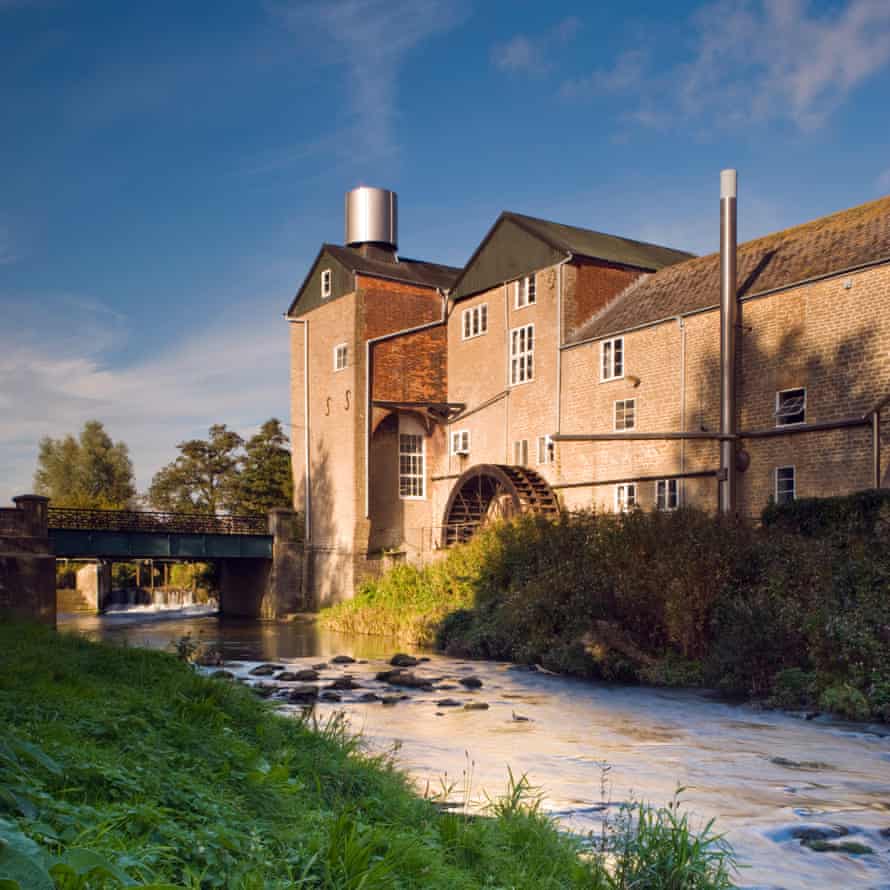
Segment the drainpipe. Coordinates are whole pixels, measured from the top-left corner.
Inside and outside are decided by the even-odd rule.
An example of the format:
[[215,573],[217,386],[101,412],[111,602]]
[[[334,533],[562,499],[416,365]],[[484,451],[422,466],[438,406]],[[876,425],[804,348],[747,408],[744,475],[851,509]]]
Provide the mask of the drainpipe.
[[510,448],[510,407],[511,377],[511,335],[509,315],[509,283],[504,281],[504,309],[506,349],[505,354],[505,389],[507,393],[504,410],[505,414],[505,464],[512,464]]
[[304,538],[307,545],[311,539],[311,498],[310,445],[309,412],[309,369],[308,365],[309,345],[309,319],[298,319],[290,318],[285,315],[286,320],[290,323],[304,325],[304,461],[305,507],[305,521]]
[[[365,407],[366,417],[364,439],[364,518],[368,519],[370,514],[369,495],[369,487],[370,469],[369,465],[370,443],[370,435],[372,419],[371,390],[372,366],[372,346],[377,343],[400,336],[436,327],[447,322],[448,292],[440,289],[439,292],[442,298],[442,315],[439,320],[392,332],[367,340],[365,344]],[[446,332],[446,354],[447,352],[447,330]]]
[[878,408],[871,414],[872,436],[873,468],[873,488],[877,489],[881,488],[881,449],[880,434],[881,414]]
[[[680,432],[686,433],[686,320],[681,316],[676,316],[680,335]],[[685,473],[686,465],[686,438],[680,440],[680,467],[681,473]]]
[[[720,363],[721,367],[721,436],[729,437],[735,435],[736,421],[735,366],[737,317],[737,173],[734,169],[721,170],[720,217],[720,263],[721,309],[720,313],[721,335]],[[732,438],[723,438],[720,445],[721,463],[721,473],[719,485],[719,509],[722,514],[734,514],[736,506],[735,444]]]
[[557,264],[557,333],[556,356],[556,433],[561,432],[561,395],[562,383],[561,362],[563,335],[563,318],[562,314],[563,296],[563,266],[574,258],[569,252],[564,259]]

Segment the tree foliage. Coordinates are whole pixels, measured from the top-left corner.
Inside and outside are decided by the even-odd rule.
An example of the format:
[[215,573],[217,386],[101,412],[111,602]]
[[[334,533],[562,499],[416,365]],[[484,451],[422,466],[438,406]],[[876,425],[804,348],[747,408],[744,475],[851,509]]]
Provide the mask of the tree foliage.
[[266,512],[276,507],[291,507],[293,498],[293,487],[290,451],[288,445],[288,439],[279,420],[273,417],[263,424],[259,432],[247,441],[237,482],[235,512],[249,514]]
[[210,426],[208,439],[193,439],[178,444],[180,456],[155,474],[148,492],[148,501],[154,509],[214,514],[220,512],[243,513],[262,513],[274,507],[291,507],[293,490],[288,439],[279,420],[272,418],[263,425],[258,433],[245,442],[239,435],[222,424]]
[[37,493],[51,498],[53,506],[76,507],[98,509],[121,509],[128,506],[135,494],[132,465],[127,445],[122,442],[114,443],[99,420],[91,420],[86,422],[78,438],[71,435],[58,439],[46,437],[40,441],[34,484]]
[[193,439],[178,443],[179,457],[156,473],[149,488],[148,499],[154,509],[212,514],[230,509],[235,499],[239,459],[237,452],[244,444],[242,438],[223,423],[210,426],[208,439]]

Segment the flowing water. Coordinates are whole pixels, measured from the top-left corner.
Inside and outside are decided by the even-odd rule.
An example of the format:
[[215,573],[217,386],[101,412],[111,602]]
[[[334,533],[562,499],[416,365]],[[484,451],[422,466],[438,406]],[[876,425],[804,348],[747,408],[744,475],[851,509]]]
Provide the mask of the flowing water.
[[[137,614],[70,619],[62,627],[134,645],[165,647],[185,634],[219,647],[236,675],[243,677],[260,662],[271,661],[289,667],[307,667],[341,653],[360,660],[345,666],[327,664],[322,680],[351,674],[363,688],[343,694],[343,702],[318,704],[321,717],[340,710],[374,749],[396,749],[396,759],[422,789],[453,785],[459,797],[467,787],[477,803],[506,789],[508,765],[516,776],[525,773],[545,794],[545,807],[573,831],[599,831],[603,812],[613,812],[621,802],[633,799],[664,805],[682,785],[682,799],[700,826],[713,818],[732,844],[743,867],[736,879],[740,887],[794,890],[828,887],[890,890],[890,735],[885,727],[814,720],[725,703],[701,693],[587,683],[539,672],[520,671],[505,664],[461,661],[432,654],[415,672],[436,679],[437,692],[391,689],[373,679],[399,647],[381,638],[347,636],[326,631],[307,621],[290,624],[228,622],[213,616],[147,621]],[[863,843],[875,852],[864,855],[813,851],[793,836],[807,828],[845,831],[841,841]],[[356,701],[367,691],[408,695],[394,706]],[[436,705],[445,698],[489,704],[487,711]],[[469,691],[456,681],[471,674],[483,681],[480,689]]]

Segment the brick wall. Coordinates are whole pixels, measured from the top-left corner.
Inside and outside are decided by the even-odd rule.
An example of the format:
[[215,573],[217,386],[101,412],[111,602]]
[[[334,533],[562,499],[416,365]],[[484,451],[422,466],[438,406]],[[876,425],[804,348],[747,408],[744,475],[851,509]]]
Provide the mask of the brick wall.
[[578,327],[591,318],[623,291],[637,278],[644,273],[640,270],[597,261],[585,261],[577,260],[563,267],[564,283],[563,316],[564,336],[571,336]]

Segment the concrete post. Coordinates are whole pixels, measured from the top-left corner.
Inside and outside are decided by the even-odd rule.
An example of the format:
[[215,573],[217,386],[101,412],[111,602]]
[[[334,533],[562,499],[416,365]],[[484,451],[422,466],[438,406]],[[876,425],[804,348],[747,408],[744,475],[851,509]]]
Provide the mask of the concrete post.
[[48,498],[33,495],[14,497],[15,509],[0,510],[0,573],[0,611],[55,626],[56,619],[55,559],[50,548],[47,524]]

